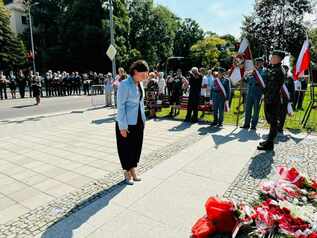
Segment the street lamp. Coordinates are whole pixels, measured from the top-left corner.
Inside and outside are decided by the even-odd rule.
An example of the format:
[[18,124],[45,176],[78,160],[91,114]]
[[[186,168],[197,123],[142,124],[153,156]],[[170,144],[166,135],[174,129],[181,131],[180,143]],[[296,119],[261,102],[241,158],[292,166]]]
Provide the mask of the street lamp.
[[[103,2],[105,3],[101,6],[105,9],[109,8],[110,26],[110,42],[113,47],[115,43],[114,37],[114,33],[113,16],[113,0],[109,0],[109,2]],[[115,56],[112,60],[112,73],[114,79],[116,76],[116,65]]]
[[32,55],[33,67],[33,71],[34,75],[36,73],[35,58],[34,42],[33,37],[33,29],[32,24],[31,11],[31,7],[38,5],[39,5],[39,2],[34,2],[36,3],[30,4],[28,5],[28,9],[29,23],[30,31],[31,43]]

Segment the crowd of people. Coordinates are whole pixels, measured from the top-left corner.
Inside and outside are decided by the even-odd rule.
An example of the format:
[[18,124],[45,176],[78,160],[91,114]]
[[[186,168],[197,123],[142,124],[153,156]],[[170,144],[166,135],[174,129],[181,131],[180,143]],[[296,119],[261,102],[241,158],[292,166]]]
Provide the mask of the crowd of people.
[[31,71],[24,71],[20,70],[17,72],[10,71],[7,75],[2,71],[0,71],[0,99],[3,100],[10,98],[8,95],[8,90],[10,90],[12,100],[13,99],[17,99],[17,90],[18,90],[20,98],[26,98],[26,92],[29,92],[29,97],[36,97],[38,91],[41,97],[45,96],[47,97],[79,95],[103,94],[106,89],[104,86],[108,81],[112,82],[112,73],[105,74],[93,72],[85,73],[79,74],[81,73],[75,72],[69,73],[65,71],[62,72],[58,71],[54,72],[50,70],[42,76],[38,72],[34,73]]
[[[163,73],[158,71],[150,72],[148,65],[145,61],[137,61],[132,64],[127,77],[122,77],[117,81],[118,111],[117,109],[116,130],[117,146],[120,160],[124,173],[126,184],[131,185],[140,180],[136,173],[137,167],[142,149],[145,120],[145,105],[149,109],[150,117],[155,117],[156,112],[162,102],[163,96],[168,97],[171,108],[170,116],[174,117],[180,112],[181,98],[186,95],[188,99],[185,123],[197,123],[199,105],[208,103],[213,116],[212,127],[223,127],[224,111],[229,110],[234,92],[233,81],[231,77],[232,69],[217,67],[208,70],[201,68],[193,67],[184,77],[182,70],[178,69],[176,73],[172,72],[165,78]],[[244,125],[240,128],[255,130],[258,123],[261,104],[264,104],[265,117],[271,129],[266,140],[259,143],[257,150],[274,150],[274,141],[278,132],[282,132],[287,114],[293,113],[293,107],[301,109],[303,103],[298,101],[303,99],[303,95],[296,93],[298,85],[305,87],[305,79],[295,82],[289,72],[289,67],[282,64],[286,52],[277,50],[273,52],[269,63],[262,58],[256,58],[254,68],[244,72],[240,81],[240,89],[246,87],[245,93],[241,92],[244,99],[245,116]]]
[[[187,113],[185,121],[194,123],[198,121],[198,115],[199,105],[205,105],[209,111],[213,114],[213,119],[212,126],[222,126],[224,119],[224,112],[231,107],[233,97],[237,88],[241,89],[242,100],[241,105],[245,114],[245,120],[242,128],[255,130],[258,124],[260,109],[263,101],[264,91],[263,85],[258,80],[257,72],[261,77],[266,85],[269,68],[265,67],[269,63],[258,57],[255,61],[255,67],[253,71],[246,73],[240,83],[243,86],[233,85],[230,79],[231,70],[219,67],[215,67],[210,69],[193,67],[189,72],[183,72],[179,68],[175,72],[171,71],[165,76],[163,72],[155,71],[149,72],[147,79],[143,81],[145,93],[145,102],[148,109],[150,118],[156,117],[156,112],[161,109],[163,102],[167,98],[170,109],[170,116],[175,117],[180,113],[182,98],[187,96]],[[84,73],[74,72],[70,73],[50,70],[42,76],[37,72],[35,74],[31,71],[27,74],[20,70],[16,74],[11,70],[6,77],[0,70],[0,99],[8,99],[7,88],[9,88],[11,93],[11,98],[17,98],[17,88],[21,98],[24,98],[26,89],[29,91],[29,95],[36,98],[36,104],[40,104],[40,97],[64,96],[79,95],[105,94],[106,102],[107,107],[117,106],[117,91],[121,81],[127,78],[128,76],[123,68],[119,68],[117,76],[114,79],[111,73],[104,74],[94,72]],[[305,78],[294,81],[290,74],[288,66],[284,65],[283,69],[286,75],[284,84],[288,92],[284,93],[280,91],[280,99],[283,105],[280,115],[278,131],[282,132],[287,112],[287,107],[291,101],[294,110],[303,110],[303,101],[307,87],[307,82]]]

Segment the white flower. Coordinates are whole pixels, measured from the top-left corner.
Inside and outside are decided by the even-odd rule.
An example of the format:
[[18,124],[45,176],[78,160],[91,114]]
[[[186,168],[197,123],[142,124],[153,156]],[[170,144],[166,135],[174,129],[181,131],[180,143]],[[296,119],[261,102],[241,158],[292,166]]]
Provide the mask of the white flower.
[[281,201],[283,202],[279,202],[280,207],[282,208],[286,208],[289,210],[290,210],[291,215],[296,218],[299,218],[312,224],[316,224],[316,222],[314,216],[316,216],[313,211],[315,210],[312,207],[308,206],[298,206],[286,201]]

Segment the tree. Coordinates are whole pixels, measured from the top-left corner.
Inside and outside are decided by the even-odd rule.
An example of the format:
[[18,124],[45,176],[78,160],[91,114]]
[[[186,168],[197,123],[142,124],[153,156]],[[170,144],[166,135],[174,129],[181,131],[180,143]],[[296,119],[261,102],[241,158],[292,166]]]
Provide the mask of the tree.
[[256,37],[260,37],[256,29],[255,15],[250,15],[252,16],[244,16],[243,22],[242,25],[242,34],[241,39],[245,37],[249,41],[252,54],[255,58],[264,56],[268,55],[269,51],[269,42],[270,38],[267,38],[266,31],[262,31],[261,40],[261,41]]
[[311,42],[311,54],[312,58],[311,58],[313,66],[317,69],[317,28],[311,30],[309,35]]
[[106,62],[106,52],[107,46],[106,42],[105,29],[103,28],[102,21],[105,16],[101,0],[76,0],[71,4],[66,16],[65,17],[65,27],[61,36],[63,44],[68,65],[72,69],[77,69],[79,68],[86,71],[90,70],[102,72],[105,70]]
[[151,31],[153,32],[153,40],[156,44],[157,54],[159,61],[158,63],[163,61],[165,62],[167,58],[173,55],[174,44],[175,34],[177,27],[177,18],[170,10],[163,6],[159,5],[153,9],[153,23]]
[[297,57],[300,51],[302,43],[299,43],[304,41],[306,33],[306,29],[303,23],[304,14],[311,12],[312,8],[310,0],[259,0],[261,1],[256,1],[254,13],[250,16],[244,19],[243,28],[243,34],[249,37],[251,42],[254,43],[257,41],[260,47],[256,47],[256,55],[259,52],[268,56],[273,49],[281,49],[290,52],[295,57]]
[[9,13],[6,9],[2,0],[0,0],[0,33],[1,31],[0,40],[0,69],[5,70],[12,69],[16,69],[24,66],[26,62],[26,54],[24,46],[22,41],[18,40],[16,35],[11,31],[10,26],[10,17]]
[[[75,70],[82,71],[91,70],[102,71],[111,70],[111,62],[105,54],[110,44],[109,17],[109,9],[102,9],[102,3],[109,3],[110,0],[27,0],[41,3],[32,9],[32,13],[34,25],[34,37],[38,64],[42,70],[52,69],[59,70]],[[203,38],[204,34],[198,23],[190,19],[182,21],[166,7],[159,5],[154,5],[153,0],[113,0],[114,7],[113,12],[115,39],[115,46],[117,50],[116,60],[117,66],[127,68],[133,60],[140,58],[147,60],[151,68],[155,68],[158,63],[162,64],[169,57],[176,53],[189,58],[191,46]]]
[[177,56],[189,57],[191,51],[191,47],[195,44],[200,40],[204,39],[204,32],[196,21],[189,18],[184,19],[186,20],[180,21],[178,29],[176,33],[174,44],[174,55]]
[[[118,67],[122,67],[126,68],[129,67],[130,61],[129,55],[130,47],[129,38],[130,26],[129,22],[130,22],[128,9],[128,5],[126,0],[117,0],[113,2],[114,6],[113,15],[114,24],[115,40],[115,46],[117,50],[116,59],[116,63]],[[106,17],[105,25],[106,39],[107,45],[110,45],[110,33],[109,29],[110,25],[109,14],[109,10],[108,8],[105,15]],[[110,2],[108,0],[104,2]],[[109,63],[110,65],[110,60]]]
[[[37,64],[40,69],[44,70],[53,69],[57,69],[59,70],[64,69],[67,64],[65,53],[65,47],[62,36],[67,22],[65,21],[67,17],[68,11],[73,0],[32,0],[30,1],[25,1],[26,6],[35,2],[40,3],[31,9],[32,18],[33,22],[33,31]],[[30,29],[27,29],[24,35],[25,42],[28,42],[28,48],[32,47],[31,46],[30,41]]]
[[130,41],[131,49],[135,49],[139,51],[144,59],[148,61],[149,65],[153,68],[159,63],[165,61],[167,57],[172,56],[175,36],[175,32],[177,27],[177,17],[168,9],[160,5],[154,7],[152,0],[145,1],[131,0],[129,6],[129,15],[131,20],[130,27],[131,30],[129,39]]
[[17,68],[23,68],[26,64],[26,48],[23,41],[24,40],[19,37],[14,37],[13,39],[15,47],[13,49],[13,55],[15,55],[14,63],[14,67]]
[[132,0],[129,5],[129,18],[131,19],[130,24],[130,29],[129,40],[131,48],[139,51],[143,59],[147,60],[150,65],[156,64],[158,60],[153,42],[151,42],[152,39],[150,30],[151,28],[152,17],[151,13],[153,10],[153,0],[148,1],[144,1]]
[[[191,53],[193,60],[194,63],[195,61],[195,65],[207,67],[212,67],[221,65],[222,66],[228,67],[227,63],[223,63],[223,64],[220,62],[226,62],[227,58],[232,56],[233,52],[228,48],[226,47],[230,42],[217,36],[209,36],[199,41],[194,45],[191,48]],[[225,64],[227,65],[222,65]]]

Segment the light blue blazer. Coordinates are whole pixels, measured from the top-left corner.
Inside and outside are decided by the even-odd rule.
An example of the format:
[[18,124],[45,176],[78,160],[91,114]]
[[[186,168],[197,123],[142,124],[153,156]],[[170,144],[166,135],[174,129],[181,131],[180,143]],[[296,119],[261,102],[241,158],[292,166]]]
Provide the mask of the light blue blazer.
[[118,124],[120,130],[124,129],[128,129],[128,125],[136,125],[137,123],[139,106],[140,106],[141,114],[143,122],[145,125],[146,118],[144,110],[144,90],[142,82],[140,84],[142,90],[143,96],[140,101],[140,93],[137,87],[138,87],[130,75],[127,79],[121,81],[117,93],[117,116],[116,120]]

